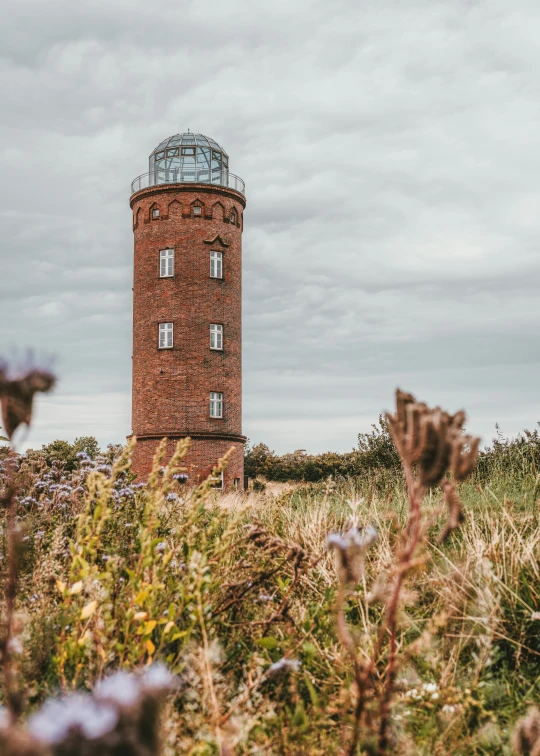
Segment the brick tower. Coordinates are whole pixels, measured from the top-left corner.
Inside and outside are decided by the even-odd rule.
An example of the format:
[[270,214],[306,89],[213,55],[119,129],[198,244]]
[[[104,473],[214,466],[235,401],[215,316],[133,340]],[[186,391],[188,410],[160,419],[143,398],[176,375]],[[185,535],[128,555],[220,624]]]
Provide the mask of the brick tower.
[[202,135],[188,132],[167,138],[150,155],[149,172],[132,181],[130,204],[133,212],[134,249],[132,433],[138,438],[132,469],[143,479],[148,475],[156,447],[163,437],[169,439],[167,453],[170,457],[178,439],[188,436],[193,440],[185,462],[193,484],[205,478],[217,460],[232,446],[236,448],[221,481],[224,488],[243,488],[243,447],[245,440],[241,428],[241,241],[245,203],[244,181],[229,172],[228,155],[215,141]]

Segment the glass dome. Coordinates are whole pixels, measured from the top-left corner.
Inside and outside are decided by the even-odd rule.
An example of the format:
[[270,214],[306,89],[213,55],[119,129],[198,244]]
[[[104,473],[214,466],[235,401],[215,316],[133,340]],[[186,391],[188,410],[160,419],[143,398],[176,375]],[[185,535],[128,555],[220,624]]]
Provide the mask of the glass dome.
[[156,183],[164,183],[167,174],[173,171],[178,172],[179,177],[175,181],[194,181],[208,183],[226,184],[226,177],[221,174],[228,172],[228,156],[221,146],[212,139],[201,134],[193,134],[189,132],[172,136],[161,142],[151,154],[149,160],[149,172],[156,172]]
[[139,177],[132,183],[132,192],[151,186],[164,184],[192,182],[216,184],[232,188],[244,194],[245,184],[239,177],[229,173],[229,157],[223,148],[211,138],[201,134],[196,134],[189,132],[171,136],[161,142],[149,156],[149,173]]

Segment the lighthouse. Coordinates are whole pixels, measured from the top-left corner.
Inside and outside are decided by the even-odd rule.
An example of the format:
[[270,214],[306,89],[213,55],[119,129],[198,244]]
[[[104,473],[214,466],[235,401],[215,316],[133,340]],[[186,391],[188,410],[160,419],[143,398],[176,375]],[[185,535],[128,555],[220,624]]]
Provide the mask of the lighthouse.
[[157,446],[164,437],[168,439],[167,453],[170,458],[178,440],[189,436],[192,444],[184,463],[194,484],[203,480],[226,451],[234,447],[229,463],[217,485],[224,488],[243,488],[243,456],[241,346],[242,247],[243,215],[246,203],[244,181],[229,171],[229,157],[223,147],[207,136],[187,132],[167,138],[154,149],[149,158],[149,171],[132,181],[130,203],[133,215],[134,248],[132,433],[137,439],[132,468],[142,480],[148,475]]

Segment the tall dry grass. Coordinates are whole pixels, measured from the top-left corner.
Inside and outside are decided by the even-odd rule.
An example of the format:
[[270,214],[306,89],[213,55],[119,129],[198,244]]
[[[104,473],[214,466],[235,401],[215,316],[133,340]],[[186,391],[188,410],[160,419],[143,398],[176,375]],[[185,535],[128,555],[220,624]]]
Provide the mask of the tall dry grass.
[[[407,555],[407,530],[411,517],[411,491],[397,475],[381,484],[378,475],[245,494],[219,494],[207,484],[192,491],[182,480],[180,447],[175,461],[158,460],[148,485],[135,484],[129,473],[129,449],[117,459],[90,459],[81,453],[73,472],[12,452],[3,455],[0,486],[9,525],[2,530],[4,598],[2,604],[3,696],[8,708],[0,720],[0,741],[5,753],[155,753],[159,747],[167,754],[489,754],[534,753],[537,715],[526,711],[537,702],[540,665],[540,575],[538,480],[534,465],[492,467],[489,475],[456,485],[466,518],[441,544],[437,542],[448,516],[440,489],[421,491],[422,524],[414,551]],[[87,731],[84,711],[102,714],[111,726]],[[165,703],[162,691],[172,684],[157,663],[166,664],[176,687]],[[151,740],[143,743],[140,724],[152,721]],[[396,595],[397,568],[404,577],[391,615],[390,598]],[[156,669],[161,688],[139,673]],[[96,682],[110,679],[106,702]],[[343,551],[336,554],[327,548],[330,534]],[[60,693],[64,696],[55,708],[43,703]],[[369,544],[361,538],[376,531],[379,537]],[[133,692],[131,705],[121,698],[125,690]],[[7,601],[15,584],[15,603]]]

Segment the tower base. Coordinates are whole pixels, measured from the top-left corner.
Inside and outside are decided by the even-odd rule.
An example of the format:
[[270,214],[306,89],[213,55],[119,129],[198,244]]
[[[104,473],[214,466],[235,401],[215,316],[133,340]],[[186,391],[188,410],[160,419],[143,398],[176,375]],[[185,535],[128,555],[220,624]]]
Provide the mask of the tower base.
[[[196,485],[204,481],[209,475],[219,459],[224,456],[229,449],[234,448],[223,474],[222,489],[227,490],[237,489],[241,492],[244,488],[244,445],[245,441],[244,437],[229,438],[219,438],[190,436],[191,440],[189,451],[180,464],[186,471],[189,478],[189,485]],[[132,462],[132,470],[136,475],[139,482],[146,481],[152,469],[153,459],[158,446],[162,439],[162,436],[139,436],[134,450]],[[177,443],[182,437],[168,437],[164,460],[164,464],[168,463],[174,453]]]

